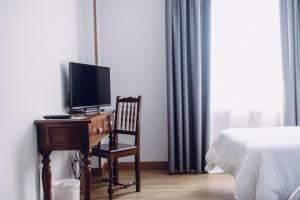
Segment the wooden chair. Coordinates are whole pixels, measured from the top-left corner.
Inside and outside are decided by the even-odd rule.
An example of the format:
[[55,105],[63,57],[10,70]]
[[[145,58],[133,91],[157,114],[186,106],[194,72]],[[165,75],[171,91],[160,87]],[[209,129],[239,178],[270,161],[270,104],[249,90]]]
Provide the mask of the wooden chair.
[[[114,191],[127,188],[132,185],[136,185],[136,192],[140,192],[141,187],[140,184],[140,124],[141,102],[142,98],[140,95],[136,98],[131,97],[125,98],[120,98],[118,95],[116,102],[116,108],[114,128],[109,137],[109,144],[100,144],[92,149],[91,155],[107,159],[109,175],[109,179],[102,179],[99,181],[108,181],[109,183],[108,191],[110,200],[112,199],[112,195]],[[127,184],[123,184],[119,183],[118,170],[118,158],[128,156],[132,156],[135,155],[135,182]],[[132,145],[120,143],[118,141],[118,134],[123,134],[130,135],[134,136],[134,144]]]

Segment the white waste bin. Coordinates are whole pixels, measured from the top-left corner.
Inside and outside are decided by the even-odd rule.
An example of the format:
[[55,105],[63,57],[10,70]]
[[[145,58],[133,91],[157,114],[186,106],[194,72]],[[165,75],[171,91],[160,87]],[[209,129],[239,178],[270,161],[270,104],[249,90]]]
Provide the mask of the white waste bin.
[[63,180],[56,181],[52,186],[52,194],[53,200],[80,200],[80,181],[76,179],[61,179]]

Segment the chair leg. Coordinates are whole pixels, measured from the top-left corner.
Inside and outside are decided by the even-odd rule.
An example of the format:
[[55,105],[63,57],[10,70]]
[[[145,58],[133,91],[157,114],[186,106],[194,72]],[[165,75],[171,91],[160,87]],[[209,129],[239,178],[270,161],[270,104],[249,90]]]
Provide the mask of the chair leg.
[[98,162],[99,172],[100,178],[102,178],[102,164],[101,157],[98,158]]
[[118,159],[115,159],[114,161],[114,165],[112,166],[114,166],[113,170],[115,171],[113,171],[114,177],[114,182],[117,183],[119,182],[119,178],[118,167]]
[[113,183],[113,159],[108,158],[110,159],[108,159],[108,163],[109,179],[109,186],[108,188],[109,200],[112,200],[112,196],[113,190],[112,191],[113,187],[112,189]]
[[138,154],[136,155],[135,156],[135,171],[136,187],[136,192],[140,192],[141,188],[140,177],[140,155]]

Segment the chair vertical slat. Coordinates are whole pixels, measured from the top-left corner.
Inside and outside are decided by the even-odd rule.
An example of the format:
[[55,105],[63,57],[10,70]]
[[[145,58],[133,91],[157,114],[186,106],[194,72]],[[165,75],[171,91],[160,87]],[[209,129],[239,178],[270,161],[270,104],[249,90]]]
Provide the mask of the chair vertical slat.
[[133,112],[133,116],[132,127],[132,131],[136,130],[135,129],[135,121],[136,107],[136,103],[134,103],[134,107],[133,110],[134,108]]
[[120,103],[122,104],[121,111],[121,119],[120,122],[121,120],[120,125],[120,129],[123,129],[124,113],[124,103]]
[[127,130],[128,122],[128,103],[129,105],[128,101],[126,104],[125,115],[125,125],[124,129]]
[[130,107],[129,114],[129,126],[128,130],[131,131],[132,117],[132,102],[130,102],[130,106],[129,109]]

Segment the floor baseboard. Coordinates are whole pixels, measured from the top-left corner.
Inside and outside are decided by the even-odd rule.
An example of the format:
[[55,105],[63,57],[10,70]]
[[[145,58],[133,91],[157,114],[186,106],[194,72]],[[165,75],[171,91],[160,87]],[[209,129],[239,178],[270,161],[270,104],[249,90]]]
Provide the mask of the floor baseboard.
[[[168,168],[168,162],[166,161],[148,161],[146,162],[141,162],[141,170],[167,170]],[[133,162],[118,162],[119,170],[134,170],[134,167],[135,163]],[[92,168],[92,175],[95,176],[100,176],[100,172],[99,168]],[[102,168],[102,173],[108,169],[107,163],[104,163],[103,167]]]

